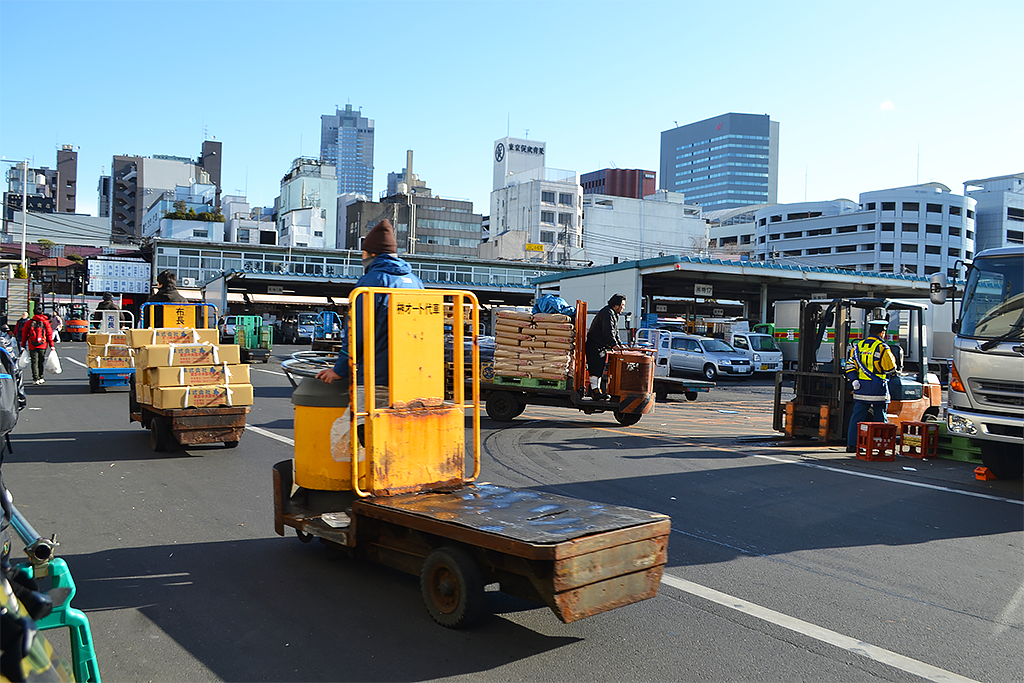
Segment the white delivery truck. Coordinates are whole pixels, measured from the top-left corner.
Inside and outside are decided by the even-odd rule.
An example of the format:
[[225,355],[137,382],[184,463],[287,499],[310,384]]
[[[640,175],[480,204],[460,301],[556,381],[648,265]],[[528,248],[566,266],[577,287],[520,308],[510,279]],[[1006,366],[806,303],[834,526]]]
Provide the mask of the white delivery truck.
[[760,372],[773,373],[783,369],[783,354],[776,342],[773,335],[765,332],[751,332],[748,321],[742,320],[725,326],[725,340],[730,343],[737,353],[749,359],[755,374]]

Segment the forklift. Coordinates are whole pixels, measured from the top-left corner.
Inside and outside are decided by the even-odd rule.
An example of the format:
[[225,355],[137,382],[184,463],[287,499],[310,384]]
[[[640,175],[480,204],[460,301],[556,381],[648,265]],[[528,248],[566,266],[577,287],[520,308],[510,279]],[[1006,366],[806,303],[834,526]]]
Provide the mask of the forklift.
[[[774,397],[773,428],[792,439],[813,439],[825,444],[845,443],[853,402],[852,390],[845,377],[844,364],[850,350],[866,333],[865,316],[873,312],[889,320],[887,339],[897,361],[897,375],[888,381],[890,397],[885,416],[874,416],[876,422],[888,421],[898,426],[903,422],[935,421],[939,419],[941,404],[941,387],[938,376],[928,372],[928,351],[924,325],[924,305],[881,298],[842,298],[831,300],[800,301],[797,369],[777,372]],[[819,362],[818,350],[826,338],[831,339],[832,353],[830,362]],[[790,400],[783,398],[783,387],[794,389]]]
[[264,323],[261,316],[245,316],[237,315],[235,319],[235,336],[234,343],[240,346],[241,362],[246,363],[257,362],[268,363],[273,346],[273,327]]
[[[335,355],[301,351],[281,364],[295,387],[295,457],[273,466],[274,526],[280,536],[290,526],[304,543],[316,538],[331,551],[375,562],[418,576],[424,605],[435,622],[449,628],[468,626],[485,613],[485,586],[498,583],[502,592],[545,605],[566,623],[656,596],[666,561],[670,519],[664,514],[555,495],[536,488],[520,489],[475,482],[481,473],[480,378],[477,299],[469,291],[360,288],[352,291],[347,329],[356,330],[356,309],[362,306],[364,353],[357,356],[355,334],[348,334],[348,390],[316,379],[317,372],[334,364]],[[375,378],[375,300],[387,296],[389,383],[365,394],[350,410],[349,397],[360,397],[356,377]],[[454,349],[464,347],[463,302],[472,302],[471,355],[468,369],[461,353],[453,354],[454,374],[445,378],[444,310],[451,302]]]

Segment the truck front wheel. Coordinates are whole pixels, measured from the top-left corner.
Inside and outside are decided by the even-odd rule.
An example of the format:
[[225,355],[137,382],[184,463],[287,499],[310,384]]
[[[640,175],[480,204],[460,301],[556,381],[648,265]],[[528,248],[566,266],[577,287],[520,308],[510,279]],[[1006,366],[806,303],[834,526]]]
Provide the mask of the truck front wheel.
[[1019,448],[1004,443],[989,441],[980,441],[981,449],[981,459],[984,465],[1000,480],[1020,479],[1024,474],[1024,457]]
[[640,413],[626,413],[615,411],[614,414],[615,419],[623,426],[630,426],[639,422],[642,416]]
[[488,416],[492,419],[499,422],[510,421],[521,413],[520,403],[512,393],[505,391],[495,391],[490,393],[486,401],[486,411]]

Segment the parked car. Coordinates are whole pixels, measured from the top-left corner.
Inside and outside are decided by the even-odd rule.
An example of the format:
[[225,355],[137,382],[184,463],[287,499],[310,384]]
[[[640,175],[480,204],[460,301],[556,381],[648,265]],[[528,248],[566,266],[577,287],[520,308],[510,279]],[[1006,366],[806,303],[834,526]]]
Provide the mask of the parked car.
[[235,335],[236,317],[232,315],[222,317],[220,323],[218,324],[219,332],[220,344],[227,344],[234,343]]
[[280,322],[279,329],[279,338],[283,344],[291,344],[308,343],[312,342],[314,334],[314,327],[317,314],[310,312],[302,312],[297,314],[289,314]]
[[725,341],[718,339],[673,333],[669,361],[669,376],[677,376],[681,374],[700,374],[710,381],[715,380],[719,375],[749,378],[752,374],[752,367],[750,359],[746,358]]

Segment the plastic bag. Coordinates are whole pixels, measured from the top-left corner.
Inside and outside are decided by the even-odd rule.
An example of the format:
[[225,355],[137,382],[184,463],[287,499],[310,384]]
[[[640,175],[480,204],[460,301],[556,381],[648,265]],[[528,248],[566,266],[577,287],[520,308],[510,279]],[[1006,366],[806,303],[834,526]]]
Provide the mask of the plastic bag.
[[21,349],[21,351],[18,357],[18,365],[20,369],[24,369],[28,367],[31,361],[29,351],[27,347]]
[[47,353],[44,364],[45,371],[55,374],[62,374],[62,369],[60,359],[55,349],[51,348]]
[[533,313],[550,313],[570,315],[575,315],[575,307],[571,306],[562,297],[555,295],[544,295],[537,300],[533,308]]

